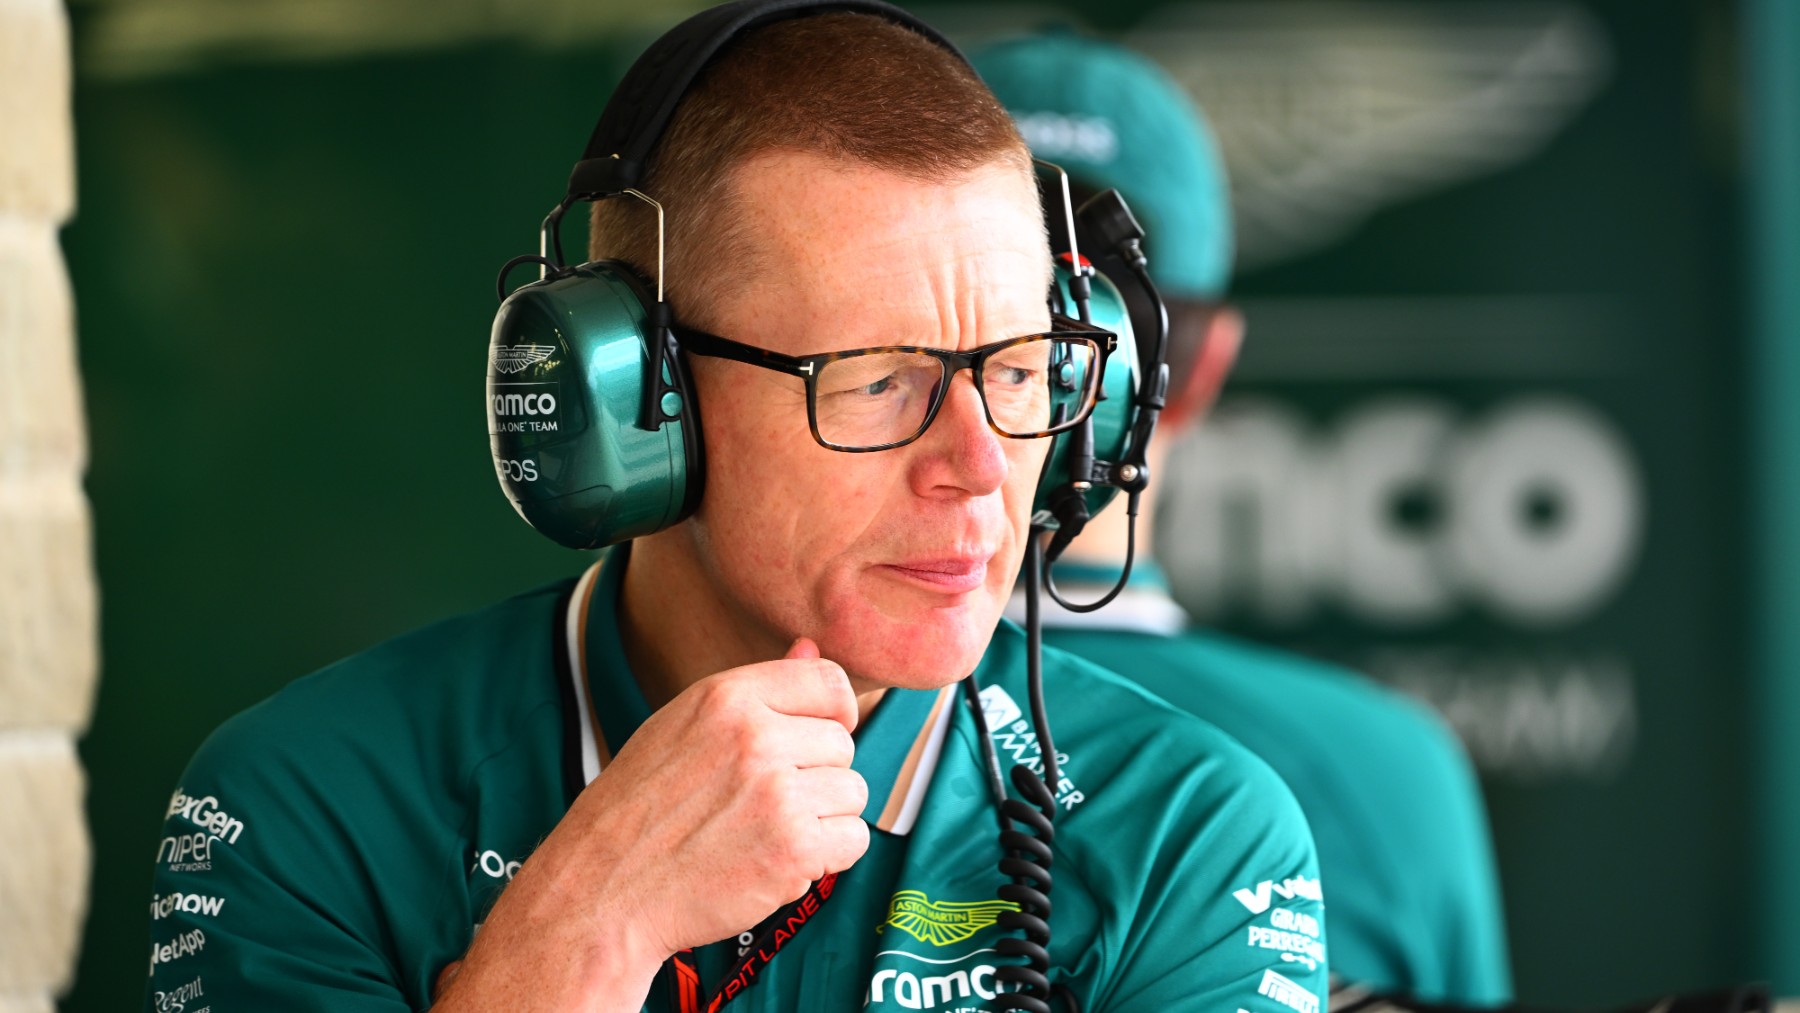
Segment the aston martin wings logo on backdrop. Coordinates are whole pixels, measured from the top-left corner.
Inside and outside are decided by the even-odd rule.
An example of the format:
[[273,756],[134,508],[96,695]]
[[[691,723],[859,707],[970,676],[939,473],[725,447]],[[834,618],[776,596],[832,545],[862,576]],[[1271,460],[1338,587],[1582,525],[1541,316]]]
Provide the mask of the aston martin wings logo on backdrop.
[[517,373],[530,366],[548,359],[556,350],[555,346],[524,344],[526,345],[503,346],[494,348],[492,354],[492,365],[499,372],[505,374]]
[[[1228,166],[1239,272],[1315,252],[1351,234],[1373,214],[1527,160],[1581,112],[1610,75],[1611,47],[1594,15],[1568,0],[1448,4],[1433,2],[1343,3],[1308,0],[1278,4],[1228,1],[1161,5],[1119,40],[1160,62],[1207,113]],[[965,46],[1015,33],[1021,24],[1069,22],[1068,12],[1046,4],[943,3],[915,8]],[[1102,123],[1063,123],[1063,138],[1090,158],[1114,141]]]
[[1536,153],[1584,108],[1609,75],[1612,55],[1603,30],[1587,10],[1568,2],[1353,4],[1306,2],[1273,5],[1241,2],[1173,5],[1161,9],[1123,38],[1126,43],[1156,58],[1208,112],[1229,167],[1240,270],[1313,252],[1349,233],[1376,212],[1524,161]]
[[920,941],[939,947],[961,942],[995,923],[1001,912],[1020,910],[1016,903],[997,900],[970,902],[952,902],[932,901],[921,890],[900,890],[891,899],[887,918],[883,926],[894,926]]

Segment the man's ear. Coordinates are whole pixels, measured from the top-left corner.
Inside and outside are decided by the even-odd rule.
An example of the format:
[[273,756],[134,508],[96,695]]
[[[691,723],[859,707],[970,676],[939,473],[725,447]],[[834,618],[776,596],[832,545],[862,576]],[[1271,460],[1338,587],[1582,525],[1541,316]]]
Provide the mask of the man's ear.
[[1235,306],[1221,305],[1209,314],[1195,364],[1169,393],[1162,416],[1164,424],[1179,428],[1200,422],[1211,409],[1238,357],[1245,331],[1244,315]]

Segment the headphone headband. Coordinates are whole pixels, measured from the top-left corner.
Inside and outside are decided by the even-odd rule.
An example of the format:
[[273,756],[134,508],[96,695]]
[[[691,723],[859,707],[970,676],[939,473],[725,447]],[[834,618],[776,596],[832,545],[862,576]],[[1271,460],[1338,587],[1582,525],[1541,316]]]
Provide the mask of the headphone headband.
[[756,27],[797,16],[836,12],[864,13],[882,17],[911,30],[948,50],[966,65],[968,61],[948,39],[906,11],[880,0],[735,0],[695,14],[656,41],[634,63],[613,93],[569,179],[568,196],[609,195],[640,186],[650,157],[667,128],[677,106],[702,71],[739,35]]

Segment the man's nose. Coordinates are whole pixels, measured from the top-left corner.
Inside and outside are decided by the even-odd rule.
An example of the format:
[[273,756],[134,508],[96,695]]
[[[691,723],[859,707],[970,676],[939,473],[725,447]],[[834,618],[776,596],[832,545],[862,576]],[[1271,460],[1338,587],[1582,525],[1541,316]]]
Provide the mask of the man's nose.
[[985,495],[999,489],[1007,478],[1008,464],[1002,437],[988,425],[986,412],[972,372],[960,373],[952,379],[939,412],[922,442],[928,444],[917,478],[922,492],[947,489],[975,495]]

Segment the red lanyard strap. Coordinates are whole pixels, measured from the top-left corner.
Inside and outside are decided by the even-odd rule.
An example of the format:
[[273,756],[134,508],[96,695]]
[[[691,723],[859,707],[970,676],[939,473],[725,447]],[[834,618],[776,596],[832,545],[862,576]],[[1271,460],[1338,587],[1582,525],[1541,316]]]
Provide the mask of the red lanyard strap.
[[[836,873],[826,875],[816,882],[798,899],[784,906],[762,922],[754,932],[754,939],[704,1007],[705,1013],[715,1013],[758,981],[761,973],[781,950],[809,922],[832,894],[837,878]],[[670,957],[671,978],[678,1010],[682,1013],[700,1013],[700,977],[693,961],[693,950],[685,949]]]

